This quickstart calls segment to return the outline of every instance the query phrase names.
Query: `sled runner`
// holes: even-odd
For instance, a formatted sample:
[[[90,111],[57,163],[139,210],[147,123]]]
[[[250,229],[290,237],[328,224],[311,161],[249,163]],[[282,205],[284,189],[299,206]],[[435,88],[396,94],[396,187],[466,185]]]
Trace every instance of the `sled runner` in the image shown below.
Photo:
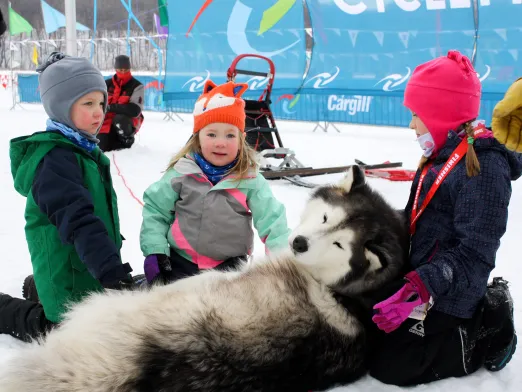
[[[373,177],[386,179],[392,181],[413,181],[413,180],[417,171],[399,168],[397,168],[402,166],[402,163],[396,166],[384,166],[390,164],[389,162],[379,165],[367,165],[363,162],[355,158],[355,163],[363,168],[367,177]],[[391,165],[396,165],[392,163]]]
[[[355,163],[363,169],[367,177],[370,177],[386,179],[392,181],[413,181],[415,175],[415,171],[399,168],[403,164],[400,162],[385,162],[381,164],[368,165],[359,160],[355,159]],[[301,180],[301,177],[312,176],[326,174],[332,174],[347,171],[351,166],[343,166],[339,167],[306,170],[304,169],[290,169],[282,171],[267,171],[263,172],[264,177],[268,179],[284,179],[296,185],[309,188],[313,188],[320,185]]]
[[[227,72],[227,81],[235,81],[236,75],[243,75],[266,78],[266,86],[261,95],[257,100],[245,98],[245,111],[246,115],[245,128],[247,143],[259,153],[260,163],[260,169],[264,177],[268,179],[285,179],[296,185],[312,188],[316,185],[300,179],[303,177],[346,172],[350,166],[344,166],[320,168],[314,168],[304,165],[296,156],[294,151],[284,146],[272,112],[270,108],[272,90],[275,77],[275,66],[271,59],[260,55],[252,54],[242,54],[235,58]],[[406,178],[404,170],[393,173],[381,170],[385,168],[394,168],[403,166],[401,162],[392,163],[389,162],[377,165],[363,165],[367,171],[367,176],[375,176],[394,180],[399,174]],[[239,62],[246,58],[256,58],[266,61],[268,65],[268,70],[264,72],[241,69],[237,68]],[[279,163],[273,164],[274,160]]]

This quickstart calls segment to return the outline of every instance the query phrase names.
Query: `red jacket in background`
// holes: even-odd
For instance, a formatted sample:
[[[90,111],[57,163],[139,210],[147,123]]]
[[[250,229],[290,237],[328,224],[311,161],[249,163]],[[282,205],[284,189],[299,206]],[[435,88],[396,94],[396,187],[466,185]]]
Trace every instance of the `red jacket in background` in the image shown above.
[[[113,119],[116,114],[123,114],[133,119],[133,125],[137,134],[144,119],[142,112],[144,99],[144,85],[129,74],[128,80],[121,80],[115,75],[110,79],[106,79],[108,94],[108,103],[111,109],[106,113],[104,121],[99,133],[104,134],[109,133]]]

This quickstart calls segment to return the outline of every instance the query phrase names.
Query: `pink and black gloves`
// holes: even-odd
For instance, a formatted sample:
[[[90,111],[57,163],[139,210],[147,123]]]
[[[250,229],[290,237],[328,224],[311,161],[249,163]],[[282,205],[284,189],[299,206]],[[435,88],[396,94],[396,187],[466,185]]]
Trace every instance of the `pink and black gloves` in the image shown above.
[[[430,295],[422,281],[415,271],[408,273],[405,277],[406,284],[393,295],[387,299],[375,305],[373,308],[376,312],[372,319],[379,329],[389,333],[397,329],[410,315],[415,307],[429,302]]]

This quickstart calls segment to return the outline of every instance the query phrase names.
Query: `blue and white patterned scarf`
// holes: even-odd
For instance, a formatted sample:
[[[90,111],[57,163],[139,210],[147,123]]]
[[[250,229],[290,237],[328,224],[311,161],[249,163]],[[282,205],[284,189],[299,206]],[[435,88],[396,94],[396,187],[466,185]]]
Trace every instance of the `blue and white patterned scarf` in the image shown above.
[[[90,140],[84,135],[76,131],[61,123],[48,119],[46,125],[47,126],[46,131],[58,131],[75,144],[91,153],[96,147],[97,145],[96,141],[99,140],[93,137],[91,138],[95,140]]]
[[[236,159],[228,165],[222,166],[215,166],[209,162],[202,156],[196,153],[193,154],[195,161],[210,181],[215,185],[225,177],[228,171],[234,167],[238,160]]]

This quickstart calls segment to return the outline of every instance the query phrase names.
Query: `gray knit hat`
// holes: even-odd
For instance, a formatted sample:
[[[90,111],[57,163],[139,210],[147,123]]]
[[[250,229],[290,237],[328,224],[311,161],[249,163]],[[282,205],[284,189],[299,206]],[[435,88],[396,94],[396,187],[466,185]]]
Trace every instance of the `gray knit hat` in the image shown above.
[[[39,73],[39,84],[41,100],[45,110],[50,119],[63,124],[77,131],[81,131],[74,127],[71,117],[71,107],[77,100],[86,94],[95,91],[100,91],[104,94],[105,102],[105,110],[107,105],[107,89],[105,81],[99,70],[85,58],[67,56],[62,53],[57,52],[53,52],[48,58],[44,64],[40,65],[37,69]]]

